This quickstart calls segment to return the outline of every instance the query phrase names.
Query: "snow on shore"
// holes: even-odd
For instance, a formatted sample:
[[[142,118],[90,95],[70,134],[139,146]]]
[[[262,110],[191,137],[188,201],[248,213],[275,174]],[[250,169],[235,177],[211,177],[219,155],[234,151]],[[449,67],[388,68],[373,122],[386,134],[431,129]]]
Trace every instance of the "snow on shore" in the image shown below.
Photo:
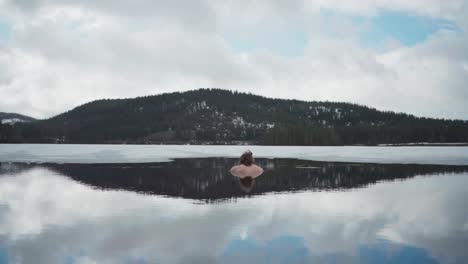
[[[178,158],[228,157],[237,159],[244,150],[250,149],[256,158],[294,158],[306,160],[348,162],[419,164],[462,165],[468,165],[468,147],[417,147],[405,146],[397,147],[383,146],[375,147],[353,146],[339,146],[335,147],[321,146],[218,146],[184,145],[76,145],[54,144],[0,144],[0,162],[75,163],[129,163],[162,162]]]

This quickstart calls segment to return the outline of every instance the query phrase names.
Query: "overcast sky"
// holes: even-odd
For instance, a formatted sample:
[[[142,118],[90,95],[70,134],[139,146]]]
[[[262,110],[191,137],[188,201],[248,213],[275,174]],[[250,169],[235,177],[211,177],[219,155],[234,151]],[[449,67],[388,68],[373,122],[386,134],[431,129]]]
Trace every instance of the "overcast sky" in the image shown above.
[[[0,111],[21,113],[40,118],[46,118],[95,99],[132,97],[207,87],[213,87],[250,92],[270,97],[353,102],[387,110],[410,113],[421,116],[468,119],[468,0],[293,0],[221,1],[173,0],[169,1],[147,0],[0,0]]]

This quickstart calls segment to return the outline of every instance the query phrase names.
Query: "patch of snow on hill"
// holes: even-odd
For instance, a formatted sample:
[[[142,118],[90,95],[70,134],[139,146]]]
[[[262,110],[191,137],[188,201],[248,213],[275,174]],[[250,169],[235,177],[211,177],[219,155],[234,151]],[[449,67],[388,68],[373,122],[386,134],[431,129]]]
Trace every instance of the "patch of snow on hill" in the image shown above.
[[[8,119],[3,119],[1,120],[1,124],[14,124],[20,122],[30,122],[27,120],[16,118],[6,118]]]

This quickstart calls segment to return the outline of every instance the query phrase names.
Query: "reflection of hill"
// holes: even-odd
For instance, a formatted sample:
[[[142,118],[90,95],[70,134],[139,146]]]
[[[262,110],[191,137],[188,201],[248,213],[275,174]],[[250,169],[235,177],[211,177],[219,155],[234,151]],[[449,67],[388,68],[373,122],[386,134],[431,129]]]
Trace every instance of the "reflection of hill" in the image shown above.
[[[229,174],[229,168],[238,161],[234,159],[220,158],[208,158],[204,159],[181,159],[166,163],[126,164],[52,164],[44,165],[80,182],[104,189],[122,189],[154,194],[205,200],[215,200],[239,197],[247,195],[239,188],[239,180]],[[289,159],[260,159],[256,162],[265,168],[265,173],[257,179],[254,187],[250,195],[272,192],[307,190],[324,190],[347,189],[361,187],[381,181],[387,181],[410,178],[419,175],[425,175],[443,173],[468,172],[468,166],[414,165],[403,165],[399,164],[387,165],[380,164],[332,163],[305,161]]]
[[[65,175],[77,181],[102,189],[122,189],[145,193],[205,200],[217,200],[245,196],[239,185],[239,179],[230,175],[229,170],[237,161],[236,159],[220,158],[205,158],[203,159],[178,159],[172,162],[135,164],[45,164],[41,165]],[[257,179],[254,187],[250,195],[260,194],[270,192],[277,192],[307,190],[340,190],[361,187],[381,181],[389,181],[409,178],[419,175],[446,173],[468,172],[468,166],[422,165],[341,163],[305,161],[292,159],[258,159],[257,163],[265,169],[265,173]],[[0,174],[28,169],[35,166],[18,163],[3,163],[0,167]]]
[[[4,162],[0,162],[0,177],[5,174],[18,173],[19,173],[30,169],[35,166],[30,164],[24,163],[14,163]]]

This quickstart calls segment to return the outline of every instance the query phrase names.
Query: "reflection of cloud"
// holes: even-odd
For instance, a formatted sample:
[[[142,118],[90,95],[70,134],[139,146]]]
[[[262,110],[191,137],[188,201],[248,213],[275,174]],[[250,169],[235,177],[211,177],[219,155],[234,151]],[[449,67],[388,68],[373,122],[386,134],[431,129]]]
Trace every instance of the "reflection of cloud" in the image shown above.
[[[380,238],[426,249],[432,254],[439,256],[461,255],[467,257],[463,247],[467,242],[466,226],[468,215],[462,204],[468,197],[468,178],[466,174],[434,177],[417,177],[403,182],[381,183],[362,189],[344,192],[313,192],[265,195],[253,198],[237,199],[237,203],[197,204],[190,200],[143,195],[125,191],[102,191],[93,189],[44,169],[33,169],[15,174],[0,177],[0,248],[5,246],[11,259],[21,258],[24,263],[63,263],[68,256],[104,263],[109,263],[127,259],[159,261],[165,263],[185,262],[196,259],[203,263],[209,263],[221,256],[233,241],[238,238],[254,241],[261,245],[285,236],[300,237],[306,248],[316,256],[340,255],[357,256],[362,245],[372,245]]]
[[[231,229],[237,225],[242,225],[242,219],[237,219],[233,213],[239,213],[244,217],[248,218],[252,212],[241,210],[228,210],[214,206],[199,206],[187,200],[138,195],[131,192],[105,192],[97,191],[60,176],[52,174],[49,170],[33,169],[12,177],[5,176],[1,177],[0,196],[0,204],[6,204],[7,210],[0,215],[0,236],[9,241],[18,241],[11,249],[11,256],[21,255],[25,263],[35,262],[37,258],[42,263],[61,263],[64,256],[74,256],[84,250],[86,254],[100,262],[113,262],[125,255],[164,259],[173,256],[212,255],[221,250],[228,241]],[[98,233],[100,238],[95,240],[89,238],[95,238]],[[56,252],[51,252],[51,247]]]

